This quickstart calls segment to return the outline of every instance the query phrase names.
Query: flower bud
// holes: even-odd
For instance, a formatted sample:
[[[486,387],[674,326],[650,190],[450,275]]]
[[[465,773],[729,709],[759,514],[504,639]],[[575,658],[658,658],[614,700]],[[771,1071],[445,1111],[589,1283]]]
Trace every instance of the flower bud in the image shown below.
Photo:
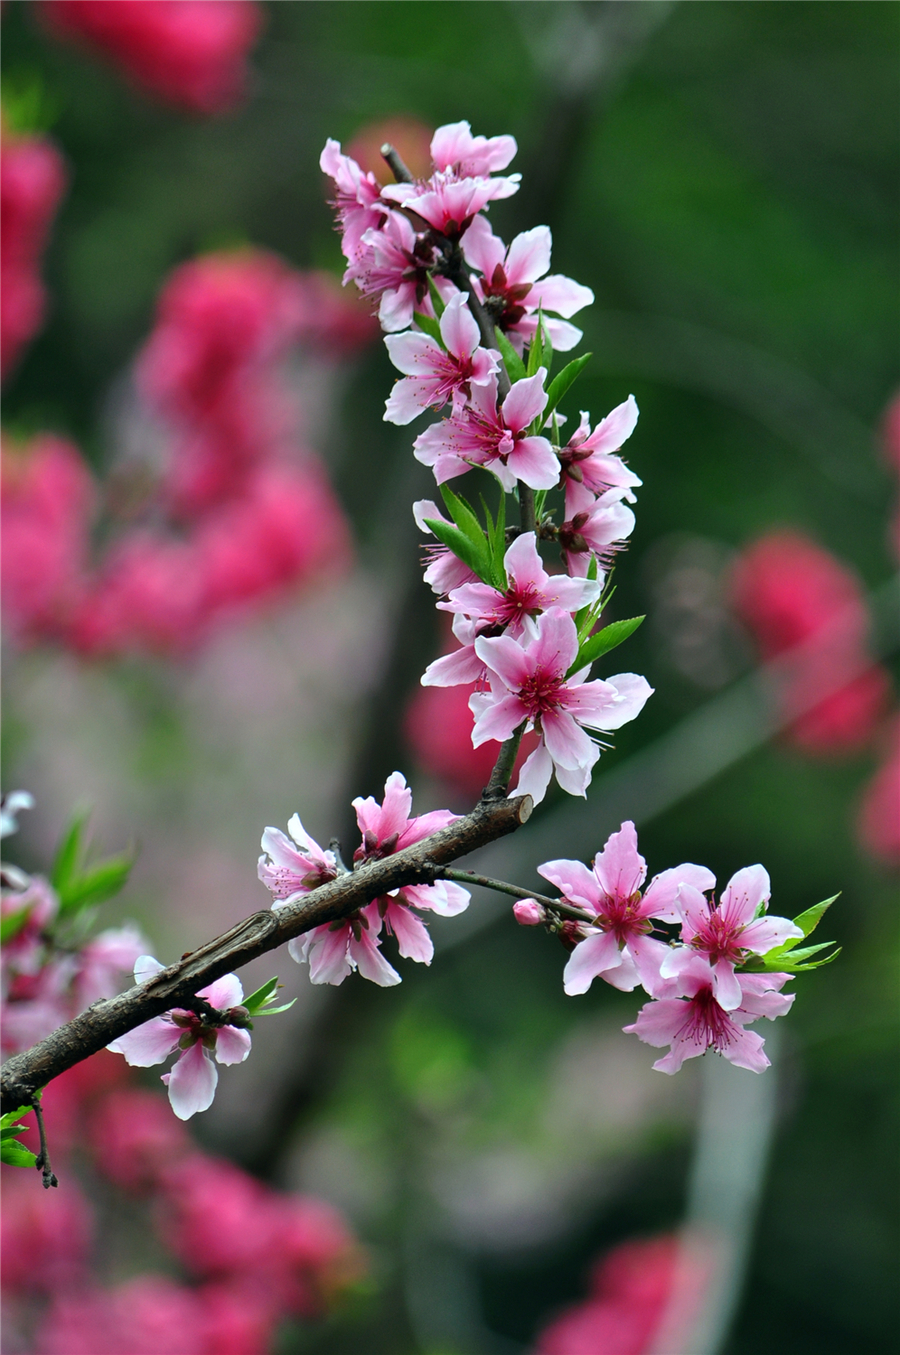
[[[524,926],[533,926],[541,924],[545,919],[545,914],[543,909],[534,899],[518,900],[513,906],[513,912],[517,922]]]

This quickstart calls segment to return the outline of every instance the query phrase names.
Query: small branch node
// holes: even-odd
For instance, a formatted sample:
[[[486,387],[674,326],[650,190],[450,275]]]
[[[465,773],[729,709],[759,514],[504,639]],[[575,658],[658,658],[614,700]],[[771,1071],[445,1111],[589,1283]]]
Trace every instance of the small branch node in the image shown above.
[[[404,162],[395,148],[389,143],[384,143],[380,149],[380,153],[390,168],[397,182],[409,184],[414,182],[414,176]]]

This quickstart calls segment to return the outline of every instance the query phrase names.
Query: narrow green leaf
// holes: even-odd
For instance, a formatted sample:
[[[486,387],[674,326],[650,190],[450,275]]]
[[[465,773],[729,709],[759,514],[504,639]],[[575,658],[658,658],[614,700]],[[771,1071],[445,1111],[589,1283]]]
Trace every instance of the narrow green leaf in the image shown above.
[[[810,935],[815,929],[824,914],[840,895],[840,893],[812,907],[793,919],[794,924],[802,930],[804,938]],[[793,944],[797,943],[800,938],[794,938]]]
[[[567,676],[592,663],[625,641],[640,625],[645,618],[641,616],[611,623],[595,634],[588,637],[580,646],[578,655]]]
[[[534,375],[542,364],[544,352],[544,332],[539,309],[537,328],[529,345],[526,369],[526,376],[530,377]]]
[[[124,853],[118,856],[109,858],[86,870],[71,877],[67,883],[59,889],[61,915],[81,910],[87,906],[102,903],[120,892],[127,882],[135,860],[131,853]]]
[[[456,527],[441,521],[425,519],[426,525],[434,535],[485,582],[493,586],[491,578],[491,562],[486,540],[482,534],[480,551],[467,536]]]
[[[0,1140],[0,1161],[5,1164],[23,1168],[34,1168],[37,1160],[35,1154],[13,1139]]]
[[[415,310],[413,317],[420,330],[434,339],[445,352],[446,349],[441,332],[439,322],[435,319]]]
[[[551,382],[547,389],[548,401],[544,414],[545,419],[555,410],[557,405],[573,384],[592,356],[592,353],[588,353],[568,363]]]
[[[445,311],[445,305],[430,273],[428,279],[429,295],[436,315],[439,321]]]
[[[258,1009],[253,1012],[254,1019],[261,1017],[280,1013],[289,1009],[294,1005],[297,1000],[296,998],[285,1004],[275,1007],[266,1007]]]
[[[445,485],[441,485],[441,492],[446,507],[457,526],[468,538],[477,549],[485,543],[485,534],[481,523],[473,509],[462,496],[456,494]]]
[[[510,381],[514,384],[526,376],[526,368],[521,358],[506,335],[499,328],[495,328],[495,333],[497,345],[503,359]]]
[[[81,854],[83,832],[88,816],[88,812],[80,812],[74,816],[67,831],[64,836],[57,851],[50,877],[51,883],[58,893],[63,891],[75,875]]]
[[[488,537],[492,575],[491,584],[499,590],[505,591],[508,585],[504,562],[506,549],[505,530],[506,506],[506,495],[501,486],[500,499],[496,521],[492,517],[482,496],[482,502],[488,524]]]
[[[278,985],[277,975],[265,983],[252,994],[244,998],[242,1005],[253,1014],[258,1007],[271,999],[274,995]]]
[[[0,922],[0,944],[5,944],[18,935],[25,925],[32,910],[32,904],[27,904],[14,912],[6,915]]]

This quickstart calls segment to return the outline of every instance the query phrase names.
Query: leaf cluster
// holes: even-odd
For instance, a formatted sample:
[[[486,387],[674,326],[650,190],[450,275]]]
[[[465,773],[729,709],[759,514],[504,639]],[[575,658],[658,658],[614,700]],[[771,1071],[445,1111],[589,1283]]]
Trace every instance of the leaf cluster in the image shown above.
[[[17,1141],[17,1136],[25,1132],[29,1126],[17,1122],[32,1110],[32,1106],[23,1106],[0,1117],[0,1161],[5,1164],[20,1167],[36,1167],[36,1155]]]
[[[252,1029],[252,1020],[257,1017],[277,1014],[286,1011],[295,1004],[296,998],[287,1003],[274,1007],[270,1005],[275,999],[278,990],[281,986],[277,976],[270,979],[252,994],[244,1000],[242,1004],[246,1009],[251,1019],[247,1025]]]
[[[838,898],[838,894],[810,908],[793,919],[794,924],[801,929],[804,936],[790,939],[762,956],[754,956],[741,967],[744,971],[753,972],[784,973],[796,974],[815,969],[831,962],[840,954],[840,947],[814,961],[812,957],[833,946],[834,942],[821,943],[797,949],[800,941],[812,933],[829,907]]]

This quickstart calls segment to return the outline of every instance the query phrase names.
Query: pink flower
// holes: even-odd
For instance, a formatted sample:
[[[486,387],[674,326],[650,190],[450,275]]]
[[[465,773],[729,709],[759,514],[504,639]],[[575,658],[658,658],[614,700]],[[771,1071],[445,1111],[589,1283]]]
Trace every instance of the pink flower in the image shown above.
[[[458,292],[446,306],[440,321],[440,330],[445,349],[428,335],[411,332],[386,336],[385,342],[394,366],[407,375],[396,383],[386,403],[385,421],[405,426],[428,407],[440,409],[451,399],[457,409],[470,394],[472,386],[484,386],[498,370],[497,354],[481,347],[479,329],[467,306],[465,297]]]
[[[857,820],[857,834],[864,848],[877,859],[890,866],[900,866],[900,719],[895,719],[888,735],[889,745],[886,757],[865,789]]]
[[[141,1193],[158,1189],[161,1176],[181,1158],[194,1151],[192,1143],[181,1123],[176,1123],[160,1095],[143,1090],[124,1088],[112,1092],[102,1099],[91,1120],[91,1142],[96,1145],[94,1161],[97,1169],[118,1187],[130,1193]]]
[[[611,836],[588,870],[581,862],[562,859],[540,865],[537,872],[557,886],[566,901],[595,915],[591,931],[575,946],[564,971],[564,985],[567,995],[585,993],[598,975],[620,990],[632,991],[640,982],[653,997],[661,990],[660,967],[670,950],[663,942],[652,938],[653,918],[673,923],[682,920],[676,903],[680,886],[690,882],[698,891],[714,888],[715,876],[704,867],[686,863],[656,875],[642,897],[640,890],[646,877],[646,862],[638,852],[634,824],[628,820]]]
[[[643,677],[623,673],[609,679],[582,682],[582,672],[566,677],[578,653],[577,631],[571,616],[557,608],[544,613],[536,622],[536,635],[524,645],[507,636],[476,639],[474,648],[489,670],[491,692],[473,694],[469,704],[477,717],[472,740],[476,747],[487,739],[506,740],[523,721],[540,731],[542,742],[523,765],[515,794],[530,794],[537,804],[542,799],[554,771],[560,786],[570,794],[585,795],[599,751],[582,727],[612,732],[636,717],[653,691]]]
[[[516,236],[507,250],[484,217],[476,217],[466,233],[463,248],[467,262],[481,272],[477,289],[493,322],[520,343],[529,342],[536,331],[538,308],[569,318],[595,299],[591,290],[562,275],[545,276],[550,266],[552,238],[548,226],[540,226]],[[582,331],[562,320],[547,317],[545,326],[554,348],[561,352],[572,350],[582,337]]]
[[[518,479],[535,489],[549,489],[556,485],[559,477],[559,462],[549,441],[541,436],[526,436],[526,429],[545,409],[547,398],[543,385],[547,370],[540,368],[536,374],[515,384],[498,409],[497,377],[492,375],[486,384],[472,387],[470,406],[425,430],[414,442],[415,457],[424,464],[433,467],[438,485],[465,472],[473,465],[481,465],[492,471],[507,492],[513,492]]]
[[[472,135],[470,125],[466,120],[438,127],[432,137],[430,150],[435,169],[440,172],[451,171],[461,177],[486,175],[506,168],[517,153],[517,144],[514,137],[507,135],[490,138]]]
[[[413,322],[414,311],[418,310],[430,315],[432,310],[428,286],[428,268],[434,261],[434,250],[427,237],[417,236],[412,226],[404,216],[392,211],[387,213],[381,225],[367,229],[361,238],[358,251],[344,275],[344,285],[352,279],[365,297],[379,298],[378,318],[383,329],[390,334],[405,329]]]
[[[564,575],[547,575],[537,550],[535,532],[528,532],[516,537],[503,556],[508,585],[503,592],[479,581],[462,585],[451,592],[447,601],[437,604],[438,609],[461,614],[480,623],[482,629],[489,627],[504,627],[515,639],[532,629],[534,621],[541,613],[553,608],[574,612],[596,601],[602,590],[602,582],[585,579],[574,579]]]
[[[2,487],[2,554],[4,625],[22,642],[65,636],[85,585],[90,523],[96,502],[92,476],[74,445],[47,433],[20,447],[4,439]]]
[[[448,594],[454,587],[477,580],[477,575],[445,546],[425,546],[425,558],[428,562],[424,575],[424,581],[439,595]],[[443,515],[433,501],[423,500],[413,503],[413,513],[416,524],[423,533],[433,535],[426,521],[444,522],[448,527],[452,525]]]
[[[791,938],[802,938],[803,931],[788,919],[764,915],[771,892],[768,872],[759,864],[739,870],[728,883],[718,904],[708,902],[700,890],[713,888],[714,882],[703,886],[686,879],[680,887],[676,907],[682,923],[682,946],[667,950],[660,972],[663,979],[675,978],[694,967],[697,955],[705,957],[710,967],[708,980],[717,1003],[730,1012],[741,1004],[743,976],[734,971],[750,954],[763,955]]]
[[[121,1053],[131,1066],[148,1067],[162,1062],[177,1049],[181,1051],[171,1073],[162,1075],[174,1113],[183,1121],[209,1108],[214,1098],[218,1076],[213,1058],[222,1065],[242,1062],[250,1052],[251,1037],[242,1024],[207,1024],[206,1019],[189,1010],[174,1009],[129,1031],[107,1046],[112,1052]],[[243,997],[242,985],[236,975],[225,975],[196,995],[226,1017],[233,1016],[239,1021],[246,1015],[240,1007]],[[134,969],[136,983],[143,983],[164,968],[154,957],[147,955],[139,957]]]
[[[582,410],[580,425],[564,448],[558,453],[561,465],[561,478],[566,490],[565,509],[567,518],[573,518],[577,513],[591,510],[595,498],[610,489],[625,489],[624,497],[630,502],[634,501],[633,489],[641,486],[642,482],[625,464],[616,453],[635,429],[639,410],[632,395],[628,400],[618,406],[590,432],[589,414]]]
[[[47,0],[38,7],[42,19],[56,35],[88,45],[114,61],[135,84],[157,97],[195,114],[218,114],[232,107],[243,95],[247,81],[246,56],[263,26],[264,10],[255,0],[120,0],[112,5],[104,0]]]
[[[132,973],[136,960],[147,951],[147,940],[133,923],[122,927],[106,929],[87,942],[78,953],[79,968],[74,980],[76,1008],[80,1012],[98,1000],[111,997],[121,990],[121,976]]]
[[[292,902],[298,895],[316,888],[337,876],[336,858],[331,851],[324,851],[305,831],[298,815],[294,814],[288,822],[288,829],[292,842],[278,828],[266,827],[261,840],[263,851],[258,863],[258,876],[278,902]]]
[[[381,201],[381,187],[371,172],[365,173],[354,159],[342,153],[340,143],[329,137],[320,157],[320,169],[334,181],[337,191],[337,198],[333,204],[337,211],[342,232],[342,248],[346,258],[352,263],[363,253],[362,238],[369,229],[380,227],[389,210]]]
[[[513,906],[512,910],[517,923],[524,926],[534,926],[539,925],[545,921],[546,917],[545,909],[534,900],[527,899],[517,901]]]
[[[654,1069],[672,1074],[679,1070],[684,1060],[702,1055],[711,1048],[737,1066],[761,1073],[770,1064],[763,1052],[764,1041],[759,1035],[743,1028],[763,1017],[773,1020],[787,1012],[795,997],[782,995],[779,990],[790,976],[783,974],[739,974],[738,979],[740,990],[739,1005],[728,1011],[716,1000],[710,966],[701,955],[693,954],[679,972],[675,981],[680,996],[652,1001],[642,1007],[634,1023],[623,1028],[626,1033],[636,1033],[641,1040],[655,1047],[670,1046],[670,1052],[653,1064]]]
[[[39,973],[47,957],[44,935],[58,914],[59,900],[51,885],[42,876],[25,877],[27,882],[24,889],[3,890],[0,900],[0,915],[5,920],[22,914],[24,921],[15,934],[2,944],[2,970],[5,984],[9,975],[35,976]]]
[[[570,575],[583,577],[587,575],[592,557],[598,560],[601,572],[607,568],[612,557],[631,533],[635,524],[634,514],[621,500],[625,492],[621,487],[608,491],[595,501],[592,508],[578,512],[574,517],[560,526],[558,537]]]
[[[0,375],[5,377],[14,366],[23,350],[39,329],[44,317],[46,294],[39,273],[40,257],[45,246],[52,219],[65,189],[67,177],[63,160],[55,145],[46,137],[17,135],[3,132],[0,160],[0,225],[3,242],[0,270],[3,306],[0,316]]]
[[[475,650],[475,641],[484,628],[480,621],[472,620],[459,613],[453,616],[452,629],[454,635],[461,643],[461,647],[431,662],[420,680],[422,687],[451,687],[476,683],[483,686],[487,679],[487,667]]]
[[[441,235],[454,240],[459,238],[469,227],[474,219],[491,201],[506,198],[518,191],[520,176],[492,177],[473,176],[458,178],[453,170],[436,173],[424,183],[387,185],[381,192],[384,199],[414,213]]]
[[[798,706],[804,711],[789,727],[787,739],[812,754],[849,752],[865,744],[871,737],[884,710],[890,686],[885,669],[867,661],[868,615],[859,582],[847,566],[801,533],[786,530],[769,533],[745,549],[732,572],[730,587],[734,608],[755,639],[765,661],[785,653],[789,669],[780,696],[783,713],[788,719]],[[789,651],[801,645],[803,650],[791,657]],[[821,700],[810,706],[810,701],[821,692]]]

